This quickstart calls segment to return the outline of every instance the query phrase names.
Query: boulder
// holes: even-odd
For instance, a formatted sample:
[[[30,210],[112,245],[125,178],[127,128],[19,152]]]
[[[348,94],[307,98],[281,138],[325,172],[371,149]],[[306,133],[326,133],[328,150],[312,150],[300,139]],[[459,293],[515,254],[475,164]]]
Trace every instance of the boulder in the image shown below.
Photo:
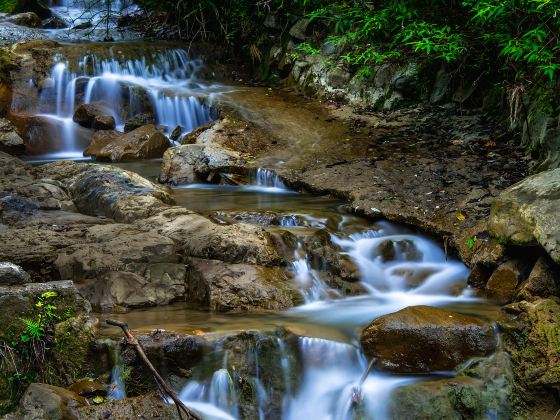
[[[560,295],[560,271],[557,265],[552,262],[548,257],[542,256],[537,261],[531,271],[526,281],[522,283],[518,291],[516,300],[524,300],[531,301],[535,300],[539,297],[545,298],[547,297]]]
[[[0,151],[17,154],[23,153],[25,150],[25,145],[23,140],[17,131],[14,125],[8,120],[4,118],[0,118]]]
[[[19,26],[23,26],[33,28],[38,28],[42,26],[42,22],[40,17],[36,13],[32,12],[26,12],[22,13],[16,14],[7,18],[8,21],[14,24]]]
[[[42,27],[45,29],[63,29],[68,27],[68,26],[67,22],[63,19],[55,15],[54,15],[42,22]]]
[[[82,397],[66,389],[50,385],[39,383],[32,383],[27,389],[21,399],[19,409],[13,416],[14,419],[38,419],[61,420],[78,419],[78,408],[83,407],[88,405],[87,401]],[[11,419],[9,414],[8,419]]]
[[[81,23],[72,27],[71,29],[74,30],[82,30],[89,29],[93,27],[93,23],[89,21],[88,21]]]
[[[500,242],[521,245],[541,245],[556,263],[560,263],[560,213],[558,209],[560,205],[560,169],[555,169],[536,174],[505,190],[497,197],[492,206],[489,221],[489,230]]]
[[[89,104],[82,104],[77,107],[74,113],[73,117],[73,121],[86,128],[92,128],[97,117],[104,117],[109,118],[108,113],[109,109],[106,105],[98,103],[91,103]]]
[[[94,137],[91,144],[84,152],[98,160],[123,161],[146,159],[161,157],[170,146],[168,138],[153,125],[145,125],[130,132],[122,134],[112,130],[103,132],[103,134]]]
[[[115,129],[116,125],[116,124],[115,120],[113,116],[105,115],[97,115],[99,116],[95,116],[92,127],[95,130],[111,130]]]
[[[90,378],[88,378],[79,380],[68,387],[68,390],[76,394],[86,398],[94,397],[99,396],[103,397],[107,395],[107,391],[106,386]]]
[[[181,126],[177,126],[172,132],[170,136],[170,139],[174,141],[180,140],[179,139],[180,137],[183,132],[183,128]]]
[[[0,286],[9,286],[26,284],[31,282],[31,279],[28,273],[27,273],[18,265],[6,262],[0,262]]]
[[[92,137],[91,142],[86,148],[83,153],[84,156],[91,156],[95,157],[101,154],[104,148],[122,137],[124,134],[120,132],[110,129],[105,130],[100,130],[95,132]]]
[[[48,7],[43,4],[44,2],[40,0],[18,0],[14,10],[12,11],[16,13],[25,12],[32,12],[42,19],[46,19],[52,16],[52,11]]]
[[[37,299],[45,292],[54,292],[57,294],[56,303],[59,307],[72,307],[75,315],[91,312],[91,305],[80,296],[72,281],[55,281],[57,282],[39,283],[32,283],[19,286],[0,286],[0,337],[4,332],[9,330],[14,323],[19,325],[19,318],[28,316],[34,312]]]
[[[560,323],[560,299],[552,297],[528,302],[519,302],[503,308],[507,317],[500,324],[505,351],[511,355],[516,383],[522,399],[530,399],[530,392],[536,393],[548,390],[556,394],[560,380],[560,331],[558,327]]]
[[[155,120],[153,115],[148,113],[143,113],[135,116],[126,121],[124,128],[125,133],[132,131],[143,126],[151,124],[155,124]]]
[[[437,308],[426,306],[415,306],[406,308],[400,311],[380,317],[367,326],[362,332],[360,340],[365,353],[369,356],[377,359],[377,365],[386,370],[402,373],[410,373],[452,370],[462,363],[466,362],[469,358],[487,355],[495,349],[496,341],[492,327],[475,318]]]
[[[226,264],[221,261],[205,260],[193,258],[188,262],[187,302],[191,303],[203,308],[218,311],[242,311],[267,310],[279,310],[289,308],[302,301],[301,295],[290,281],[283,270],[277,267],[273,268],[244,264]]]
[[[514,260],[509,260],[499,266],[491,275],[486,285],[486,290],[488,297],[497,303],[503,305],[511,302],[516,294],[516,290],[518,285],[525,275],[526,268],[522,261]]]

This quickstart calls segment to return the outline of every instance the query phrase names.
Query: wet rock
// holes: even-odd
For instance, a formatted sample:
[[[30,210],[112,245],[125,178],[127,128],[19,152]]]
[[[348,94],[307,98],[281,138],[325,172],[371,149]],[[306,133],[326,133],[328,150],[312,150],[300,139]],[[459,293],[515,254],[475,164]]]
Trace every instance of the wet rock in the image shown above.
[[[116,124],[113,116],[105,115],[97,115],[99,116],[95,116],[92,127],[95,130],[111,130],[115,129]]]
[[[42,22],[42,27],[45,29],[63,29],[68,27],[68,26],[65,20],[57,16],[53,16]]]
[[[241,153],[228,149],[215,141],[215,136],[217,136],[224,125],[228,124],[228,120],[223,120],[201,134],[197,137],[196,144],[188,144],[170,149],[164,154],[160,177],[160,182],[166,182],[175,184],[188,183],[194,182],[201,179],[205,179],[208,175],[214,172],[225,171],[234,171],[244,166],[245,160]]]
[[[83,152],[84,156],[92,156],[94,157],[101,154],[104,148],[123,136],[124,134],[120,132],[113,130],[110,129],[106,130],[101,130],[97,131],[93,134],[91,142],[86,148]]]
[[[77,107],[74,113],[73,117],[73,121],[84,127],[88,128],[92,128],[97,117],[108,117],[108,113],[110,110],[108,106],[100,103],[91,103],[89,104],[82,104]]]
[[[444,419],[456,419],[460,418],[479,419],[486,419],[490,415],[500,418],[510,418],[512,410],[513,374],[509,357],[505,352],[498,352],[490,357],[476,360],[454,378],[435,380],[407,385],[397,388],[392,394],[390,403],[392,418],[429,419],[435,418]]]
[[[374,321],[363,330],[360,340],[365,353],[370,357],[376,357],[378,365],[384,369],[401,373],[426,372],[445,370],[453,370],[460,364],[472,357],[488,355],[495,347],[495,337],[491,326],[485,324],[479,319],[428,306],[416,306],[406,308],[398,312],[380,317]]]
[[[554,169],[534,175],[507,189],[500,194],[492,206],[489,222],[489,230],[499,241],[521,245],[533,245],[540,244],[549,254],[556,263],[560,263],[560,214],[557,210],[560,205],[560,169]]]
[[[183,131],[183,128],[180,126],[178,126],[174,128],[175,129],[171,132],[170,139],[174,141],[180,140],[179,139]]]
[[[8,17],[7,20],[12,23],[16,25],[28,27],[33,28],[38,28],[42,26],[42,22],[40,17],[36,13],[32,12],[24,12],[26,13],[21,13]]]
[[[92,156],[98,160],[123,161],[146,159],[161,157],[170,146],[169,139],[153,125],[146,125],[129,132],[124,135],[114,130],[106,131],[93,139],[91,145],[87,148],[85,153]],[[114,137],[111,141],[112,135]]]
[[[98,405],[89,406],[80,408],[77,413],[80,419],[141,419],[152,420],[160,419],[179,420],[181,419],[174,404],[168,404],[156,393],[131,398],[127,398]]]
[[[409,240],[401,240],[397,241],[387,240],[381,242],[378,246],[378,250],[383,262],[388,262],[398,260],[417,261],[421,259],[422,255],[420,251],[416,247],[413,241]]]
[[[137,115],[126,121],[124,128],[125,133],[132,131],[143,126],[151,124],[155,124],[155,120],[152,114],[144,113]]]
[[[502,305],[511,302],[516,294],[516,290],[518,285],[525,275],[526,268],[523,262],[516,260],[511,260],[502,264],[493,272],[486,285],[486,290],[489,298]]]
[[[5,286],[20,285],[31,282],[31,279],[28,273],[27,273],[20,267],[18,265],[7,262],[0,262],[0,286]]]
[[[74,30],[83,30],[92,28],[93,26],[92,22],[88,21],[81,23],[72,27],[71,29]]]
[[[78,408],[88,404],[84,398],[66,389],[50,385],[39,383],[32,383],[25,392],[20,402],[20,407],[17,412],[12,415],[8,415],[6,419],[36,419],[65,420],[78,418]]]
[[[145,334],[135,335],[142,346],[147,356],[154,365],[163,375],[167,376],[171,374],[180,374],[190,369],[201,361],[203,353],[207,346],[207,342],[202,336],[192,335],[175,334],[159,330],[155,330],[149,334]],[[151,371],[147,370],[143,362],[138,356],[135,350],[121,341],[121,353],[123,365],[131,366],[136,370],[140,370],[148,379],[151,375]]]
[[[503,332],[502,336],[504,340],[504,350],[511,355],[516,383],[517,392],[523,400],[530,403],[536,394],[545,390],[554,391],[560,382],[560,371],[558,367],[560,363],[560,337],[558,327],[560,320],[560,300],[556,297],[552,298],[540,299],[533,302],[521,302],[514,304],[517,310],[507,312],[508,316],[505,321],[499,323]],[[549,393],[550,399],[554,398]]]
[[[297,290],[280,268],[270,268],[244,264],[225,264],[219,261],[191,259],[189,263],[187,301],[207,309],[221,311],[279,310],[291,307],[302,300]]]
[[[101,396],[103,397],[107,395],[107,391],[106,386],[92,379],[86,378],[88,379],[82,379],[74,383],[68,387],[68,390],[80,396],[88,398],[92,397]]]
[[[46,6],[45,6],[41,0],[19,0],[16,6],[14,11],[17,13],[22,12],[32,12],[38,15],[42,19],[48,18],[52,15],[52,11]]]
[[[17,154],[23,153],[25,149],[24,141],[23,140],[18,133],[14,125],[8,120],[4,118],[0,118],[0,151]]]
[[[532,301],[540,297],[544,298],[552,296],[560,296],[560,271],[556,265],[546,257],[543,256],[538,259],[531,271],[526,281],[521,284],[516,299]]]

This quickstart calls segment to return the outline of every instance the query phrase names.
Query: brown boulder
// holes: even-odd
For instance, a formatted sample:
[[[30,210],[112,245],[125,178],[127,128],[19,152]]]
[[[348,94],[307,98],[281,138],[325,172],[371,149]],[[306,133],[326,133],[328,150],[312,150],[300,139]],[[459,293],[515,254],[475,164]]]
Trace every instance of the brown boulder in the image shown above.
[[[125,161],[147,159],[161,157],[165,151],[170,145],[168,138],[153,125],[146,125],[128,133],[123,134],[113,130],[106,130],[95,133],[91,143],[83,154],[95,157],[97,160],[120,161]]]
[[[550,258],[543,256],[537,260],[528,277],[527,280],[522,283],[518,291],[517,300],[524,300],[531,301],[538,297],[546,298],[547,297],[560,295],[560,271],[555,263],[550,260]]]
[[[108,111],[107,107],[101,104],[97,103],[92,103],[90,104],[82,104],[77,107],[74,113],[73,117],[73,121],[84,127],[89,128],[93,128],[96,118],[100,117],[109,118],[113,118],[108,116]]]
[[[115,120],[113,116],[105,115],[99,115],[94,118],[93,124],[93,128],[96,130],[111,130],[115,129],[116,125],[116,124]]]
[[[84,156],[93,156],[95,157],[100,154],[103,149],[107,146],[123,136],[124,134],[120,132],[114,130],[108,129],[110,130],[100,130],[95,132],[92,137],[91,143],[86,148],[83,152]]]
[[[495,344],[495,337],[492,327],[475,318],[428,306],[414,306],[376,319],[362,331],[361,343],[365,353],[369,356],[377,359],[377,364],[384,369],[401,373],[427,372],[453,370],[460,364],[472,357],[483,356],[493,351]]]
[[[126,121],[124,128],[124,132],[127,133],[149,124],[155,124],[155,120],[152,114],[148,113],[143,113],[135,116]]]
[[[506,304],[512,301],[516,293],[517,286],[524,276],[525,270],[526,268],[522,262],[515,260],[510,260],[500,265],[492,274],[486,285],[487,296],[498,304]]]

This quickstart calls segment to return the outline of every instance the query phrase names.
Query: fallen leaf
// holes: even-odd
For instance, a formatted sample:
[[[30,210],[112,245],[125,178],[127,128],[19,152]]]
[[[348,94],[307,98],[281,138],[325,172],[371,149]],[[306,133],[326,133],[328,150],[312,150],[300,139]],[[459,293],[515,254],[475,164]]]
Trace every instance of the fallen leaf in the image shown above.
[[[456,215],[456,219],[460,221],[464,221],[466,218],[466,216],[461,212],[456,212],[455,217]]]

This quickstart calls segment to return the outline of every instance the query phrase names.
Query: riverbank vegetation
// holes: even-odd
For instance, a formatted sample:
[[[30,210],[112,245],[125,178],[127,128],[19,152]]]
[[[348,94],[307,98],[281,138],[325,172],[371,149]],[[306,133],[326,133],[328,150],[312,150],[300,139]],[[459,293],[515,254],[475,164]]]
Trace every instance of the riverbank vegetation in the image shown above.
[[[544,81],[556,81],[560,72],[560,3],[553,0],[401,0],[379,1],[339,1],[297,0],[293,1],[271,0],[233,0],[214,2],[209,0],[185,1],[168,1],[142,0],[146,6],[173,13],[174,18],[184,29],[185,36],[215,39],[221,39],[258,57],[268,41],[269,34],[266,29],[272,18],[285,27],[299,19],[308,19],[313,29],[309,34],[308,48],[319,48],[326,41],[340,50],[340,59],[348,65],[359,68],[391,60],[405,59],[411,55],[421,56],[430,60],[451,63],[458,67],[473,66],[502,73],[509,79],[535,78]]]

